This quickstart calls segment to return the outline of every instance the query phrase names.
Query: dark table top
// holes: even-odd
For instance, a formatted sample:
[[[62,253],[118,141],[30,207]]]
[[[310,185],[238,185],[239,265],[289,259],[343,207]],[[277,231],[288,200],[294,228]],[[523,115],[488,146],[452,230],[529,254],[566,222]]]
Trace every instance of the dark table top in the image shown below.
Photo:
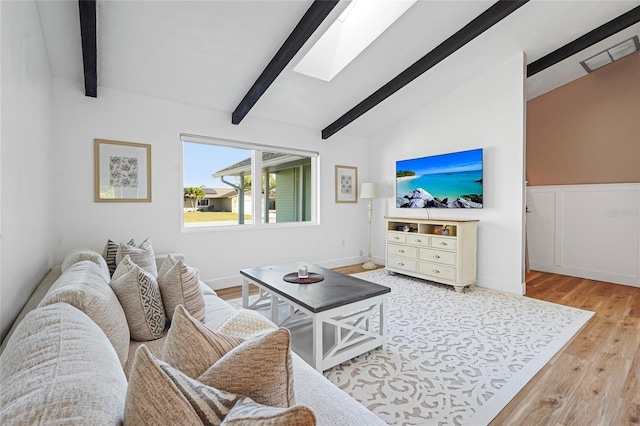
[[[390,292],[390,288],[335,271],[310,264],[302,263],[276,265],[254,268],[243,269],[239,272],[244,276],[258,283],[269,290],[295,302],[314,313],[320,312],[338,307]],[[317,283],[303,284],[291,283],[284,281],[283,277],[287,274],[298,271],[298,266],[303,264],[308,267],[308,271],[324,275],[324,280]]]

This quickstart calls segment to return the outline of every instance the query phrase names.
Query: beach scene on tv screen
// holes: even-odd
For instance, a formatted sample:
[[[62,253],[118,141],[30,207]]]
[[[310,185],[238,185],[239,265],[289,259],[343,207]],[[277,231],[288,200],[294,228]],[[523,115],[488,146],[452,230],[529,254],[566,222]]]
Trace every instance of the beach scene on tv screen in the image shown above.
[[[396,207],[403,208],[483,208],[483,192],[482,149],[468,151],[404,160],[396,162]]]

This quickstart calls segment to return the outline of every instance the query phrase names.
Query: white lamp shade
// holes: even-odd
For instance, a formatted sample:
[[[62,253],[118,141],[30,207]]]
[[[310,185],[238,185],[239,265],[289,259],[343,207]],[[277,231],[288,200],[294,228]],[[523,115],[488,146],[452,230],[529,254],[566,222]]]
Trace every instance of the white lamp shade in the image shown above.
[[[360,198],[367,199],[369,199],[378,198],[379,194],[379,190],[378,185],[377,183],[372,183],[368,182],[366,183],[362,183],[361,188],[360,194]]]

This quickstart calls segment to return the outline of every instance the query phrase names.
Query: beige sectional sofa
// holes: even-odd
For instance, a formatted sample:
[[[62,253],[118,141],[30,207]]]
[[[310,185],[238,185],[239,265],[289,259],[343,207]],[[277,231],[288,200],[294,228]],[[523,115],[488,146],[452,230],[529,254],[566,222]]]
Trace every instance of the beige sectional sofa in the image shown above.
[[[110,273],[88,259],[69,265],[54,267],[39,284],[0,347],[0,424],[118,424],[123,422],[128,384],[127,377],[137,349],[143,342],[154,356],[161,357],[166,331],[161,338],[147,342],[123,341],[127,324],[122,324],[123,318],[122,309],[109,286]],[[367,425],[385,424],[380,419],[317,372],[294,353],[292,359],[296,403],[311,407],[319,425]],[[215,292],[200,282],[205,302],[204,324],[213,331],[237,311],[217,296]],[[59,296],[63,286],[79,288],[72,297]],[[158,266],[164,256],[157,256]]]

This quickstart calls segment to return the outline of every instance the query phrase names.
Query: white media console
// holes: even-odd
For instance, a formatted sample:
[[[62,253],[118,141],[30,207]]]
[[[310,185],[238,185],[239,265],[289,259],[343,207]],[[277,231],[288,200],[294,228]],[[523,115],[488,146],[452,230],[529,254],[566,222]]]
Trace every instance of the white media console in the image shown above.
[[[450,220],[386,217],[386,256],[385,267],[389,271],[446,284],[454,286],[457,292],[462,292],[465,287],[476,283],[477,245],[477,220]]]

